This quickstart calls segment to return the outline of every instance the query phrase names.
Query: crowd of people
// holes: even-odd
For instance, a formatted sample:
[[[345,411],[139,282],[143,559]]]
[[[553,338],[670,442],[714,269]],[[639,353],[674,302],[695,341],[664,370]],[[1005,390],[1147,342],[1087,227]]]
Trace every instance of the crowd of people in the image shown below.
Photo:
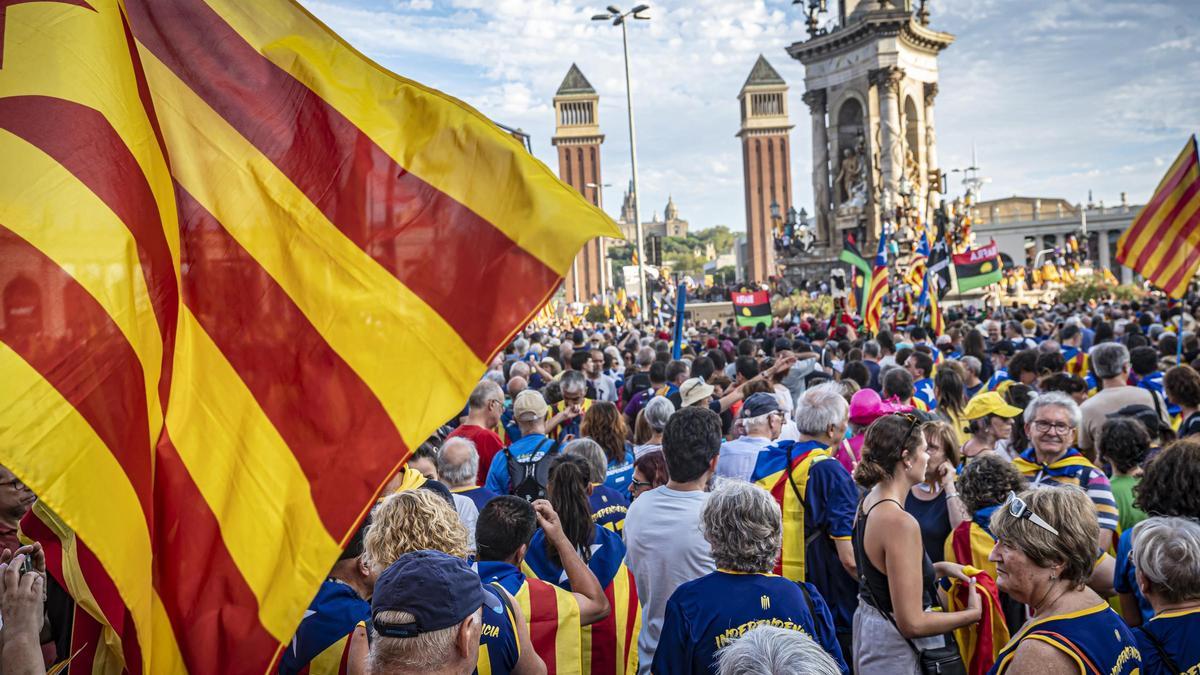
[[[680,345],[659,329],[592,324],[527,328],[496,357],[458,414],[414,452],[333,567],[280,660],[279,673],[819,674],[846,673],[1200,673],[1200,343],[1187,308],[1150,301],[952,314],[942,336],[915,325],[864,337],[844,321],[797,315],[749,331],[723,322],[689,324]],[[44,564],[38,546],[19,546],[16,527],[36,496],[0,466],[0,673],[33,673],[54,660],[56,639],[44,625]]]

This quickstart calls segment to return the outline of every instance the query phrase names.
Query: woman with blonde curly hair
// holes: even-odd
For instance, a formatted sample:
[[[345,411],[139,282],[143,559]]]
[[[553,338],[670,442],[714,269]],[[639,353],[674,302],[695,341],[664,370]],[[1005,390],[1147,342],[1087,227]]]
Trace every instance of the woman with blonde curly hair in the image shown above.
[[[608,463],[605,485],[619,492],[625,492],[628,488],[633,471],[634,456],[633,447],[627,440],[628,431],[624,418],[615,404],[608,402],[597,401],[585,413],[580,428],[580,437],[592,438],[604,450]]]
[[[371,521],[363,540],[363,559],[374,580],[403,554],[421,550],[434,550],[465,559],[468,553],[468,533],[454,509],[441,495],[429,490],[418,489],[394,493],[381,500],[372,512]],[[483,612],[484,627],[479,642],[489,648],[479,652],[479,669],[494,672],[508,672],[534,675],[546,673],[544,663],[533,650],[526,622],[519,606],[506,592],[491,585],[483,586],[507,611],[499,614],[492,612]],[[346,671],[352,675],[367,672],[368,642],[365,626],[359,626],[351,637]]]

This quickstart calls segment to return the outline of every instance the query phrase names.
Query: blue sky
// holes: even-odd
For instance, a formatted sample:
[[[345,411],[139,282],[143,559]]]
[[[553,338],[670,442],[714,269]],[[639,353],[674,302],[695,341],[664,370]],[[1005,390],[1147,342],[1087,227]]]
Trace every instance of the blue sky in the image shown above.
[[[1124,190],[1132,203],[1143,203],[1189,135],[1200,131],[1200,1],[1185,0],[930,0],[933,28],[956,34],[956,42],[941,55],[937,119],[939,157],[944,169],[969,166],[973,144],[983,173],[993,181],[984,188],[984,199],[1015,194],[1081,200],[1093,189],[1096,200],[1115,205]],[[552,0],[300,0],[309,9],[367,55],[400,74],[458,97],[498,122],[530,132],[534,154],[554,168],[552,96],[572,62],[576,62],[601,95],[602,159],[606,210],[615,215],[630,174],[620,30],[588,19],[608,1]],[[799,206],[811,207],[810,122],[802,101],[804,68],[782,50],[805,35],[801,13],[787,0],[660,0],[650,3],[653,20],[630,26],[643,217],[662,210],[670,193],[693,229],[722,224],[741,231],[745,221],[736,95],[759,53],[764,53],[791,86],[794,192]]]

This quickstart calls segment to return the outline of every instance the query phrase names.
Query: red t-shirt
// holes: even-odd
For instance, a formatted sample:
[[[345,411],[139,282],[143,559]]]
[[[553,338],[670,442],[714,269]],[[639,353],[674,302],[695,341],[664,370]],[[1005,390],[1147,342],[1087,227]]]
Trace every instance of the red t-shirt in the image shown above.
[[[448,437],[463,437],[469,439],[475,444],[479,457],[479,470],[476,485],[484,484],[494,457],[502,449],[503,444],[499,436],[491,430],[475,425],[461,425],[450,433]]]

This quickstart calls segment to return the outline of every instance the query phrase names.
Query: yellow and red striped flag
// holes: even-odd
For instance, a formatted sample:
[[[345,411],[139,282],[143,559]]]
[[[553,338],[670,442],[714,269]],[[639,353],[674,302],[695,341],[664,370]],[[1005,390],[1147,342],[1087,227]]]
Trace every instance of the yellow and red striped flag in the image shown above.
[[[517,141],[460,101],[388,72],[352,49],[291,0],[12,0],[0,6],[0,251],[0,460],[42,500],[25,532],[47,544],[50,566],[94,622],[76,625],[76,642],[88,645],[74,668],[100,673],[266,673],[377,493],[418,443],[458,410],[494,353],[545,305],[585,240],[620,234],[614,223],[529,155]]]
[[[1183,298],[1200,262],[1200,154],[1197,150],[1197,136],[1193,135],[1167,172],[1147,204],[1141,209],[1128,230],[1120,237],[1117,247],[1117,260],[1141,274],[1173,298]]]
[[[877,254],[874,260],[873,270],[863,312],[863,322],[864,328],[872,333],[879,333],[884,300],[889,289],[888,284],[888,270],[886,240],[886,231],[881,231]]]

